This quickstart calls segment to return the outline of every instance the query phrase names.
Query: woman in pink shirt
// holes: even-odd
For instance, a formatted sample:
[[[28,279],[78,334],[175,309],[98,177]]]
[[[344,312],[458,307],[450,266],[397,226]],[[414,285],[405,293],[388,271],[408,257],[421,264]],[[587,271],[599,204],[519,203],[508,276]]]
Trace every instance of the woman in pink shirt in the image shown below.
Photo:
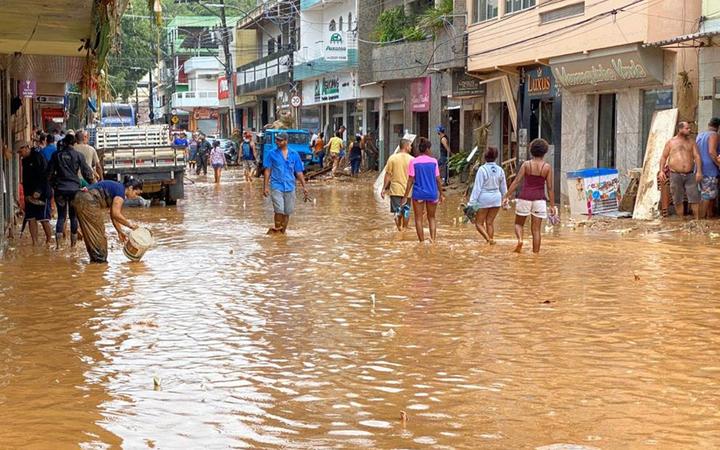
[[[445,199],[442,189],[442,184],[437,160],[431,154],[431,142],[425,138],[420,138],[418,149],[419,153],[417,157],[410,161],[408,172],[409,176],[405,194],[400,206],[406,205],[412,191],[412,201],[417,235],[420,242],[424,242],[424,214],[427,213],[431,243],[436,240],[437,229],[435,216],[437,204]]]
[[[217,140],[213,142],[213,146],[210,155],[210,162],[214,171],[214,179],[215,183],[220,183],[221,174],[222,170],[226,165],[226,160],[225,155],[223,150],[220,146],[220,142]]]

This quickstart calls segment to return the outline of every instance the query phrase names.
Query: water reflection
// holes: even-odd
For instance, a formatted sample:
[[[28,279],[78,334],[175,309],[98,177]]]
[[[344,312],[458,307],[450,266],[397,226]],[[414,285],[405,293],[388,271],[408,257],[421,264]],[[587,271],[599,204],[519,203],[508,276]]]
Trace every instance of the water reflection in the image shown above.
[[[413,232],[396,233],[385,206],[376,204],[366,183],[313,185],[314,203],[299,203],[287,237],[265,236],[272,210],[256,184],[252,190],[231,170],[220,187],[201,181],[188,188],[188,199],[176,208],[133,209],[127,215],[151,226],[159,244],[138,264],[129,264],[116,247],[106,268],[86,265],[74,254],[18,247],[0,266],[0,325],[2,340],[0,403],[0,442],[9,446],[102,443],[127,447],[364,448],[530,448],[561,443],[601,448],[713,448],[720,444],[717,388],[719,325],[713,295],[717,284],[706,269],[717,262],[716,245],[703,238],[693,240],[671,235],[627,238],[619,234],[558,230],[546,237],[541,256],[512,254],[511,215],[500,216],[498,246],[484,246],[470,226],[457,226],[457,199],[441,207],[438,245],[417,245]]]

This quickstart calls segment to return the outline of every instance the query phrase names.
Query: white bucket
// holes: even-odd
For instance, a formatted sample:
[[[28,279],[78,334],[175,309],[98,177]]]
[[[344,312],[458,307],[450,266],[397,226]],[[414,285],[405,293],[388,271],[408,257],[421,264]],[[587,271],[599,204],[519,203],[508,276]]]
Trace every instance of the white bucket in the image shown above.
[[[154,240],[150,231],[145,228],[139,228],[134,230],[129,234],[124,246],[123,251],[126,257],[132,261],[139,261],[148,249],[154,244]]]

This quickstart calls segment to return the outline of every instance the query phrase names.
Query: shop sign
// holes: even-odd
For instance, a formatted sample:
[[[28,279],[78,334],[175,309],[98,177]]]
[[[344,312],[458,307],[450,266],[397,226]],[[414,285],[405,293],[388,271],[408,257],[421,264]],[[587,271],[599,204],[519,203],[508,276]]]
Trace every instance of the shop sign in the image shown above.
[[[277,108],[282,109],[287,109],[291,107],[290,100],[290,93],[288,87],[282,87],[278,88],[276,96],[276,104]]]
[[[554,97],[557,95],[554,78],[551,69],[548,67],[539,67],[535,69],[529,69],[526,73],[526,81],[525,85],[528,98],[532,99]]]
[[[607,55],[593,57],[584,55],[573,58],[563,57],[551,62],[552,70],[555,80],[560,86],[567,89],[615,87],[624,87],[658,82],[662,82],[663,68],[663,61],[662,50],[656,49],[643,49],[637,48],[630,51],[625,50]]]
[[[226,76],[224,75],[218,78],[218,99],[220,100],[229,99],[229,88]],[[232,76],[235,85],[235,89],[237,89],[237,75],[235,72]]]
[[[217,110],[212,109],[208,108],[201,107],[193,109],[193,117],[195,120],[199,120],[218,119],[219,115]]]
[[[334,31],[332,31],[327,35],[327,39],[325,47],[324,58],[327,61],[348,61],[348,51],[345,33]]]
[[[430,77],[426,77],[411,82],[410,91],[411,89],[411,112],[427,112],[430,108]]]
[[[472,97],[485,95],[486,85],[480,79],[470,76],[464,71],[454,71],[452,74],[452,97]]]
[[[19,88],[22,98],[34,98],[37,90],[36,87],[36,80],[23,80],[19,82],[20,88]]]

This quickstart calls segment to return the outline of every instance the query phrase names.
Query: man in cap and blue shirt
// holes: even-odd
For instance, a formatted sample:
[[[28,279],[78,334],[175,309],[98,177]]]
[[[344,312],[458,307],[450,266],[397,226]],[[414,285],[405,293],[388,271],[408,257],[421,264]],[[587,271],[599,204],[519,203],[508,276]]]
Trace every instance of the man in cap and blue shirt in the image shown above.
[[[308,200],[308,192],[303,174],[304,166],[298,153],[288,147],[288,135],[284,131],[275,135],[276,147],[265,153],[263,158],[264,174],[264,197],[271,197],[274,210],[274,226],[268,230],[268,234],[285,233],[291,215],[295,209],[296,187],[296,180],[300,181],[305,199]]]

